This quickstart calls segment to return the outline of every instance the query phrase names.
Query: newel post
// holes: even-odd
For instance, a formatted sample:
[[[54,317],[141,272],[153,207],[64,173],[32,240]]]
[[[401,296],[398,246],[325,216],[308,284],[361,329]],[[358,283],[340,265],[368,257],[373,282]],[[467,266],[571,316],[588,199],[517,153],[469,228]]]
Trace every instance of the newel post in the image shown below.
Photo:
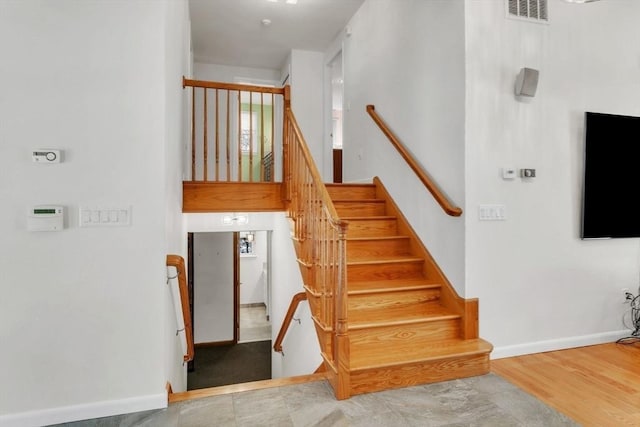
[[[336,320],[334,325],[335,347],[334,359],[336,363],[337,373],[337,387],[335,391],[337,399],[345,399],[349,398],[351,393],[350,378],[350,342],[348,334],[348,309],[346,259],[346,238],[348,223],[344,221],[340,221],[337,225],[338,229],[338,255],[336,289],[335,288],[336,299],[335,314]]]

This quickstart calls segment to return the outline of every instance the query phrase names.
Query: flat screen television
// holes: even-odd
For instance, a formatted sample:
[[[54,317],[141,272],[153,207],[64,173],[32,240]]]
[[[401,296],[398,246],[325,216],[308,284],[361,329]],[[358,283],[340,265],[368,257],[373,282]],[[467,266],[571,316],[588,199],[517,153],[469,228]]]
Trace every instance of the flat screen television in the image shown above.
[[[585,156],[581,239],[626,238],[640,237],[640,211],[636,208],[640,194],[640,117],[585,112]]]

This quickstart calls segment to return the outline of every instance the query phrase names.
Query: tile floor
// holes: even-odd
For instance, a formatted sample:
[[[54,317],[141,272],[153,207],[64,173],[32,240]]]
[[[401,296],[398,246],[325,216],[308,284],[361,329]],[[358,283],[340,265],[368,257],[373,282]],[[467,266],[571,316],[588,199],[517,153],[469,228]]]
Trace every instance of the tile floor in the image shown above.
[[[523,391],[494,374],[484,376],[362,395],[343,401],[336,401],[329,384],[323,381],[212,397],[172,404],[168,409],[64,424],[65,427],[123,427],[127,426],[194,427],[206,426],[253,427],[298,427],[387,426],[391,427],[412,426],[456,427],[469,426],[508,427],[514,426],[545,427],[578,426],[574,422]]]
[[[243,343],[267,340],[271,340],[272,332],[270,322],[266,320],[266,307],[263,305],[259,306],[241,306],[239,317],[240,322],[239,343]]]

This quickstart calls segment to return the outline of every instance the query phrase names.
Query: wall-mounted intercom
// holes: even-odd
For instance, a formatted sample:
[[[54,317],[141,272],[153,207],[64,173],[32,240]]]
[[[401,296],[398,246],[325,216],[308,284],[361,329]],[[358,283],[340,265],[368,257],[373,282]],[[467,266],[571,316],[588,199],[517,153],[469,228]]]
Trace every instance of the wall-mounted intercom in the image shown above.
[[[27,214],[27,227],[28,231],[60,231],[64,229],[64,209],[62,206],[46,205],[41,205],[30,207]]]

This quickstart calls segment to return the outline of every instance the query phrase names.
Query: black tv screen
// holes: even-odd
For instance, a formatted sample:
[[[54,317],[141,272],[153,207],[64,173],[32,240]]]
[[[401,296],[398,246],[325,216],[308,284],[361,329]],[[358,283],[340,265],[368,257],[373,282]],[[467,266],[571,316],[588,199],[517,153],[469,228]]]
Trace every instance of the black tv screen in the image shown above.
[[[636,208],[640,191],[640,117],[607,114],[590,112],[586,112],[585,117],[586,130],[582,222],[582,231],[581,235],[582,239],[640,237],[640,211]]]

